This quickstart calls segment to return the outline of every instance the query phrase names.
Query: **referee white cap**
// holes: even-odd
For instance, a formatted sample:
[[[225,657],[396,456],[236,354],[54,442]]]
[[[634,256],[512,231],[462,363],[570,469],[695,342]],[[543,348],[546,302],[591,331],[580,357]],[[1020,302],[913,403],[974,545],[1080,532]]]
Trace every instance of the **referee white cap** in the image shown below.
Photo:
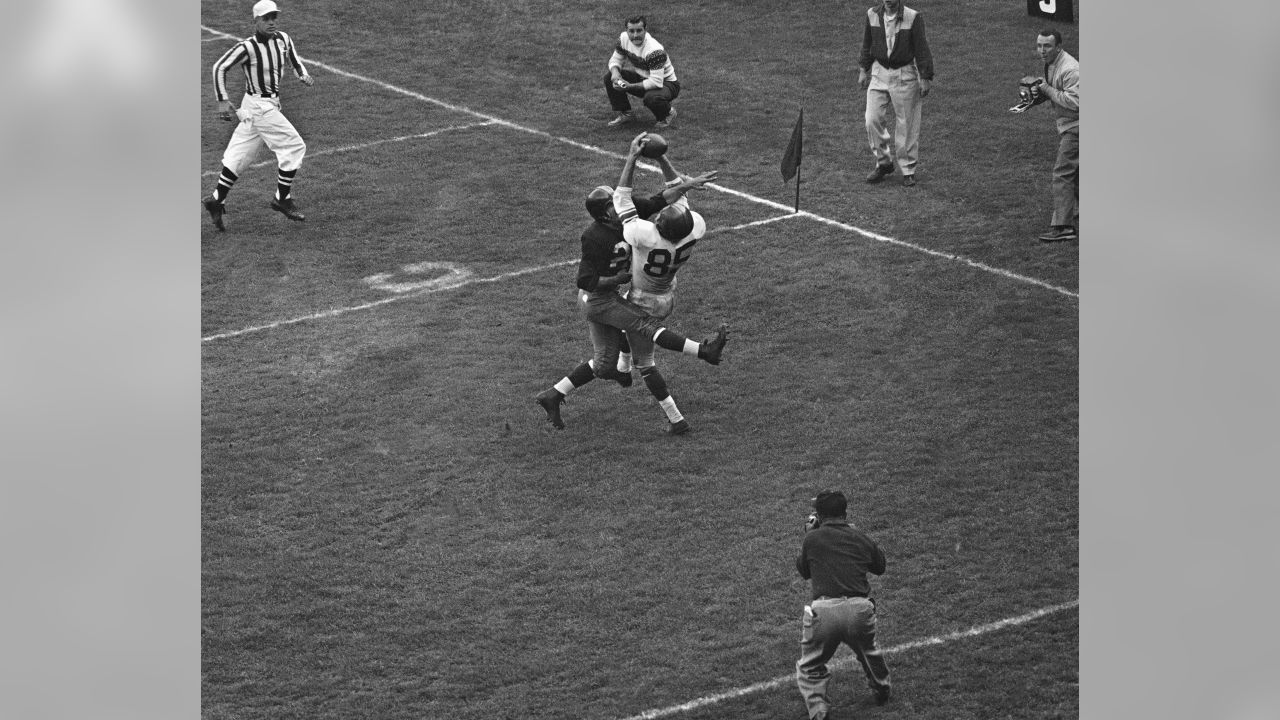
[[[273,0],[259,0],[253,7],[253,14],[254,18],[260,17],[272,12],[278,12],[278,8],[276,4]]]

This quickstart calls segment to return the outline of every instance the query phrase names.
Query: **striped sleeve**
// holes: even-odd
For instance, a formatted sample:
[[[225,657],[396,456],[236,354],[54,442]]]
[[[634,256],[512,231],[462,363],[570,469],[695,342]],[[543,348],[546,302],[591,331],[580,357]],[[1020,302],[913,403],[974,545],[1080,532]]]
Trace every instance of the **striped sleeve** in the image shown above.
[[[625,224],[638,219],[639,215],[632,197],[632,188],[623,186],[619,186],[615,190],[613,197],[614,206],[620,221]]]
[[[282,31],[280,34],[285,38],[286,56],[293,68],[296,76],[300,78],[308,74],[306,69],[297,54],[293,39]]]
[[[242,40],[226,52],[213,66],[212,73],[216,100],[220,102],[228,100],[229,98],[226,86],[226,74],[234,66],[245,61],[247,57],[247,50]]]
[[[622,68],[624,57],[621,48],[616,45],[606,67],[611,70],[614,68]]]
[[[661,62],[650,68],[648,76],[643,82],[643,86],[647,89],[655,89],[663,87],[665,80],[675,80],[675,72],[669,58],[662,52],[660,58],[655,58]]]

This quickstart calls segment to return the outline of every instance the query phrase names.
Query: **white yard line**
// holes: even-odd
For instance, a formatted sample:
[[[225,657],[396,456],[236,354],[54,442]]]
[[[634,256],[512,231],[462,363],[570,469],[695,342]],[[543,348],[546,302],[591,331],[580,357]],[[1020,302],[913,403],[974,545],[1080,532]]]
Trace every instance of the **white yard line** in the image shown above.
[[[376,140],[365,143],[309,152],[306,157],[311,158],[336,153],[354,151],[366,149],[389,143],[428,138],[443,133],[470,129],[494,124],[491,120],[461,125],[452,126],[417,134]],[[273,158],[251,164],[251,167],[261,167],[269,165],[274,165],[278,162]],[[202,177],[217,176],[221,170],[210,170],[202,173]]]
[[[893,654],[923,647],[933,646],[982,635],[1009,627],[1027,623],[1045,616],[1078,607],[1080,601],[1075,600],[1043,608],[1021,615],[952,633],[914,641],[884,649],[885,654]],[[699,698],[682,704],[644,711],[624,720],[651,720],[670,716],[752,694],[793,686],[795,682],[795,674],[787,674],[770,680]],[[855,666],[855,659],[851,654],[829,664],[829,668],[843,668]],[[853,686],[862,687],[856,681]]]
[[[303,58],[307,62],[337,75],[364,82],[453,111],[468,114],[494,124],[557,141],[580,149],[620,160],[625,159],[624,155],[516,123],[434,98],[372,78],[340,69],[310,58]],[[939,258],[957,262],[1016,281],[1027,283],[1051,290],[1065,296],[1078,299],[1078,293],[1040,280],[997,268],[957,255],[928,249],[913,243],[898,240],[802,210],[801,215],[861,235],[867,238],[922,252]],[[711,183],[706,187],[789,213],[793,209],[788,205]],[[235,36],[201,25],[202,29],[209,33],[229,39],[240,39]],[[638,163],[639,167],[655,172],[660,171],[656,166],[646,163]]]
[[[352,306],[341,307],[302,316],[202,337],[203,343],[233,338],[258,332],[275,329],[308,321],[335,317],[358,311],[367,310],[397,302],[478,283],[491,283],[577,263],[579,259],[570,259],[548,264],[524,268],[488,277],[467,277],[445,285],[430,287],[377,300]],[[727,232],[771,223],[800,216],[793,214],[764,219],[740,225],[709,230],[708,234]]]
[[[718,228],[709,232],[726,232],[775,222],[786,219],[804,217],[880,242],[891,244],[962,264],[1016,281],[1029,283],[1078,300],[1078,293],[1043,281],[991,266],[959,255],[933,250],[910,242],[898,240],[806,211],[795,212],[787,205],[712,183],[706,187],[788,213],[782,215],[731,227]],[[379,144],[427,137],[443,132],[487,125],[498,125],[551,139],[586,151],[621,160],[624,155],[449,103],[406,89],[306,58],[307,62],[338,75],[365,82],[450,110],[480,118],[483,122],[452,127],[426,133],[318,152],[313,155],[361,149]],[[221,340],[318,319],[334,317],[475,283],[490,283],[577,263],[577,258],[525,268],[489,277],[467,279],[458,283],[390,297],[375,301],[203,337],[202,342]],[[906,643],[884,649],[889,654],[947,643],[981,635],[1033,621],[1045,616],[1078,607],[1079,601],[1075,600],[965,630]],[[625,720],[650,720],[673,715],[755,693],[784,687],[795,682],[793,674],[787,674],[763,682],[700,698],[682,704],[644,711]],[[847,656],[830,664],[832,668],[851,667],[855,660]],[[239,39],[232,35],[202,26],[205,31],[226,39]],[[642,162],[637,166],[653,172],[660,171],[656,166]]]

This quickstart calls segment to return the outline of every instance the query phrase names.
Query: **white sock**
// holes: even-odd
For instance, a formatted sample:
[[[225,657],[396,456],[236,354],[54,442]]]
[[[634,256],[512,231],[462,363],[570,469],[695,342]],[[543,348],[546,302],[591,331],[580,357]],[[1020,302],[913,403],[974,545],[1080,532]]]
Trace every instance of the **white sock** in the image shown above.
[[[553,388],[558,391],[563,395],[569,394],[575,387],[567,376],[556,383]]]
[[[683,353],[697,357],[700,347],[700,343],[687,339],[686,338],[682,351]]]
[[[617,371],[624,373],[630,373],[632,370],[632,357],[631,353],[620,353],[617,365]]]
[[[672,396],[668,395],[667,397],[659,401],[659,404],[672,424],[677,423],[684,419],[683,415],[680,413]]]

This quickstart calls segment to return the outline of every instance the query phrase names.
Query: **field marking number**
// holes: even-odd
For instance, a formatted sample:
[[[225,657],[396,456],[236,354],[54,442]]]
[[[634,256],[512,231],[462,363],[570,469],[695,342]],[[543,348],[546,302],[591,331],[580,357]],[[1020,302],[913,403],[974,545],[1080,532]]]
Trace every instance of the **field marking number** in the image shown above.
[[[451,262],[423,262],[402,266],[399,273],[379,273],[362,279],[373,289],[401,294],[426,289],[439,290],[459,286],[466,283],[474,274],[468,267]],[[424,275],[439,272],[445,273],[429,279],[407,282],[391,282],[397,275]]]

